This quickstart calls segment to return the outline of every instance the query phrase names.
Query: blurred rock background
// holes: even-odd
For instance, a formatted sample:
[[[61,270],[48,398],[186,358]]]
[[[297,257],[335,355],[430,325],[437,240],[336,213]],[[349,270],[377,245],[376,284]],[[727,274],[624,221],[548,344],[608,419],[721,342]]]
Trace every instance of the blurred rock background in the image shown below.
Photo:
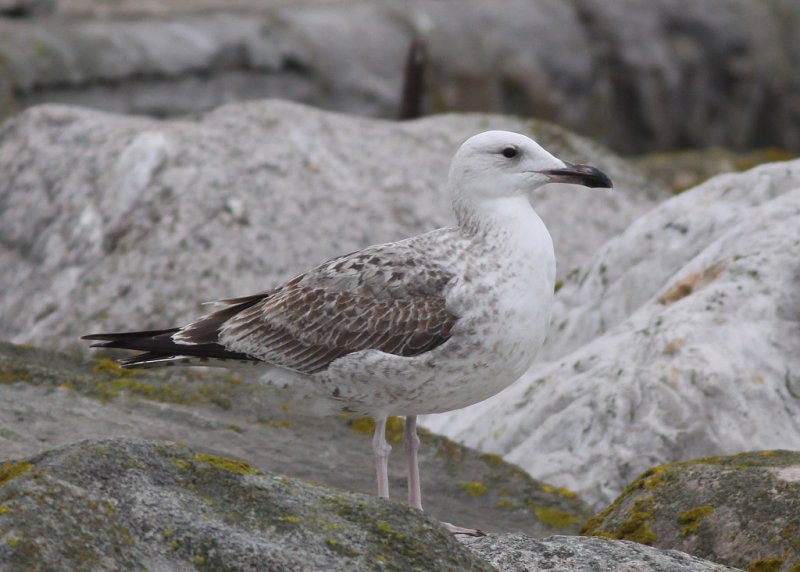
[[[120,112],[162,117],[204,111],[235,100],[275,97],[308,103],[322,108],[373,117],[395,117],[405,52],[414,37],[425,41],[430,62],[424,108],[431,113],[451,111],[489,111],[551,120],[627,154],[715,146],[739,150],[773,147],[797,154],[800,150],[800,6],[795,0],[503,0],[487,3],[480,0],[233,0],[219,3],[210,0],[2,0],[0,27],[0,117],[42,102],[64,102]]]
[[[370,493],[369,428],[353,420],[273,416],[267,395],[221,374],[187,372],[126,375],[106,360],[90,360],[76,337],[89,331],[170,326],[202,313],[201,302],[263,289],[333,255],[452,223],[443,185],[449,159],[460,142],[478,130],[509,129],[530,135],[563,158],[596,164],[613,176],[614,193],[551,185],[533,199],[554,238],[559,265],[552,333],[538,363],[512,389],[470,409],[428,418],[423,447],[424,480],[433,516],[499,532],[575,534],[592,509],[600,511],[583,530],[606,540],[557,537],[539,543],[522,534],[493,536],[467,546],[500,569],[602,569],[623,558],[641,558],[643,570],[717,569],[716,565],[626,544],[630,540],[749,569],[787,571],[800,564],[797,454],[774,449],[800,450],[800,163],[800,81],[800,3],[793,0],[338,0],[276,1],[0,0],[0,219],[0,338],[19,345],[0,344],[0,460],[25,457],[25,462],[0,464],[0,567],[82,557],[42,535],[34,504],[13,500],[26,491],[46,491],[39,478],[93,490],[92,450],[130,448],[134,464],[161,454],[159,439],[177,440],[200,452],[179,454],[190,460],[209,453],[248,460],[255,468]],[[117,506],[132,539],[125,557],[137,565],[195,569],[224,552],[243,567],[264,530],[287,532],[284,514],[232,526],[242,545],[184,525],[199,508],[232,525],[196,498],[161,523],[163,544],[155,545],[138,499],[123,487],[95,500]],[[316,551],[298,556],[346,568],[383,561],[367,538],[396,542],[378,524],[399,516],[377,502],[344,537],[315,537]],[[425,62],[419,105],[423,119],[399,122],[404,62],[415,39]],[[51,463],[41,451],[62,445],[84,458],[79,470]],[[80,534],[92,536],[92,521],[68,498],[54,513],[53,521],[76,511]],[[403,470],[397,454],[392,465],[393,496],[402,497]],[[147,438],[149,445],[115,441],[74,445],[78,439]],[[271,486],[241,474],[231,491]],[[252,504],[231,494],[216,501],[246,512]],[[16,546],[46,548],[49,561],[23,555]],[[95,543],[93,550],[113,563],[117,548]],[[734,528],[748,547],[739,551],[728,537]],[[169,473],[158,461],[143,481]],[[697,490],[697,474],[714,486]],[[298,503],[313,502],[298,485]]]

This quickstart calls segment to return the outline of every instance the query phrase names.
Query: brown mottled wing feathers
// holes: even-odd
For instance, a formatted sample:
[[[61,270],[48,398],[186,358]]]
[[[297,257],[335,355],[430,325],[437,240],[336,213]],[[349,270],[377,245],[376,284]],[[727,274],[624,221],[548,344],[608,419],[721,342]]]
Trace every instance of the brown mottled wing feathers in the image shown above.
[[[422,260],[403,243],[397,243],[391,248],[371,248],[332,260],[276,289],[254,296],[226,301],[230,305],[182,329],[176,339],[191,343],[219,343],[227,349],[303,373],[314,373],[325,369],[335,359],[360,350],[375,349],[400,356],[415,356],[430,350],[446,341],[457,318],[446,309],[445,288],[452,277],[439,266]]]

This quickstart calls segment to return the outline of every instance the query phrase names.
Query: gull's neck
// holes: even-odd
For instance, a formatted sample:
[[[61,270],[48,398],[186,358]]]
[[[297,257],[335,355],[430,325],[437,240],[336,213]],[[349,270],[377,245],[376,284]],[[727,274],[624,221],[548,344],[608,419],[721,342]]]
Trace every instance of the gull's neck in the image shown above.
[[[512,196],[499,198],[480,199],[476,200],[463,197],[454,198],[453,206],[460,231],[466,236],[473,238],[488,238],[508,232],[523,231],[538,227],[541,222],[538,216],[534,211],[525,195],[520,194]]]

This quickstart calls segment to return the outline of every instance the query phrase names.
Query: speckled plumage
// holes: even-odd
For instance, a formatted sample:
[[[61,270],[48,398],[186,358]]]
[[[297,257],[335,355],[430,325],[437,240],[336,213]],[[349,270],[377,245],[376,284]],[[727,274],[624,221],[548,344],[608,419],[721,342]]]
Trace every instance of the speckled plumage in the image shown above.
[[[254,375],[266,387],[275,390],[276,399],[295,403],[302,411],[318,413],[354,412],[373,416],[378,421],[374,439],[379,495],[388,496],[387,467],[389,448],[383,435],[387,415],[406,415],[409,421],[404,435],[409,469],[409,503],[422,508],[417,461],[416,415],[458,409],[487,398],[513,383],[531,364],[546,335],[554,291],[555,261],[550,234],[529,203],[529,192],[549,181],[577,182],[589,186],[611,186],[610,179],[595,168],[563,163],[526,137],[508,132],[485,132],[465,142],[455,155],[447,180],[458,225],[392,243],[373,246],[330,260],[276,288],[255,295],[218,302],[222,308],[184,327],[152,332],[95,335],[88,338],[107,341],[101,346],[144,350],[144,354],[123,361],[125,367],[171,363],[213,363],[236,367],[246,375]],[[453,532],[476,532],[451,526]]]
[[[302,374],[313,374],[325,371],[334,360],[356,351],[374,349],[400,356],[419,355],[447,341],[456,318],[446,307],[444,289],[454,276],[439,264],[415,251],[415,240],[371,247],[333,259],[275,289],[250,297],[223,302],[227,307],[188,326],[174,335],[178,343],[203,343],[212,340],[229,349]]]

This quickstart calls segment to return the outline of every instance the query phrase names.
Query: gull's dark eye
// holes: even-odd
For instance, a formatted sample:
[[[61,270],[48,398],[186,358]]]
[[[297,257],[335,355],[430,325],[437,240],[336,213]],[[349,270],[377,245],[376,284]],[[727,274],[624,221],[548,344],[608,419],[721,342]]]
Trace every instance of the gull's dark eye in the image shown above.
[[[510,146],[505,148],[504,148],[502,152],[502,155],[507,158],[513,158],[517,156],[518,152],[517,148]]]

